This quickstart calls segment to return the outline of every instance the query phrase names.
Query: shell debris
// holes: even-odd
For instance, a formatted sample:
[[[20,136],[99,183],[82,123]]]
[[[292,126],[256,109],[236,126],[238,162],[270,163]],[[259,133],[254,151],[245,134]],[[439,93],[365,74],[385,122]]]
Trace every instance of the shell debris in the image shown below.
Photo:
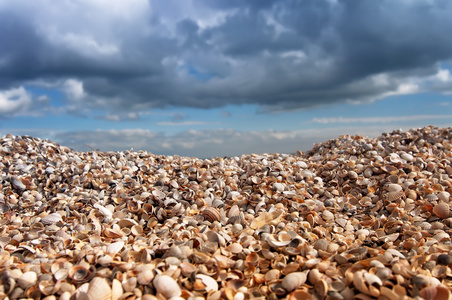
[[[54,143],[27,136],[7,135],[0,139],[0,198],[1,216],[0,259],[0,299],[7,299],[298,299],[450,299],[452,286],[452,221],[451,206],[452,180],[452,128],[428,127],[405,131],[398,130],[373,138],[345,135],[314,146],[312,150],[295,154],[264,153],[221,158],[202,159],[187,157],[154,155],[145,151],[101,152],[79,152]]]

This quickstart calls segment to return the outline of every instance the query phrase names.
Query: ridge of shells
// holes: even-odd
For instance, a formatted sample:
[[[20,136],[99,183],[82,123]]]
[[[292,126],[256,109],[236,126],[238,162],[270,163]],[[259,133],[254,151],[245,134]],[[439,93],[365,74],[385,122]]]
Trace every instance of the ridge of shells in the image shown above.
[[[452,284],[451,201],[452,185],[452,129],[429,126],[404,132],[398,130],[373,138],[346,135],[315,145],[309,152],[292,154],[267,153],[208,159],[156,155],[145,151],[99,152],[78,152],[50,141],[27,136],[7,135],[0,139],[0,204],[2,215],[0,219],[0,297],[12,299],[26,298],[43,299],[170,299],[369,299],[450,299]]]

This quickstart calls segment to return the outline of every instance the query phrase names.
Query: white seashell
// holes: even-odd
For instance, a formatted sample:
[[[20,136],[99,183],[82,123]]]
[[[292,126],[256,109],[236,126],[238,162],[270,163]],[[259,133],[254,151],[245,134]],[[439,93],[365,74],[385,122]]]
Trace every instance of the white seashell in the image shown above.
[[[290,292],[294,290],[299,287],[306,282],[307,278],[307,273],[305,272],[296,272],[288,274],[284,277],[281,283],[283,287],[286,291]]]
[[[218,283],[212,277],[202,274],[197,274],[196,277],[197,278],[201,280],[205,286],[205,288],[207,292],[214,291],[218,291]]]
[[[279,247],[283,247],[289,245],[291,241],[290,239],[286,240],[278,240],[272,235],[270,235],[266,240],[266,241],[271,247],[275,248]]]
[[[105,278],[99,277],[94,277],[89,284],[88,290],[87,292],[87,296],[89,300],[110,300],[112,297],[112,291],[110,286]]]
[[[450,193],[445,191],[443,191],[439,193],[438,192],[437,196],[439,199],[445,202],[449,202],[450,198]]]
[[[167,298],[175,297],[179,297],[181,294],[181,290],[179,286],[175,280],[171,277],[166,275],[159,275],[153,280],[153,284],[158,293]]]
[[[25,290],[26,289],[31,286],[35,285],[37,281],[37,274],[34,272],[30,271],[22,274],[17,280],[18,285]]]
[[[120,298],[124,293],[122,285],[120,281],[116,279],[113,279],[112,284],[112,293],[111,291],[112,298],[110,299],[115,300],[121,299]]]
[[[276,182],[273,185],[273,190],[276,192],[283,192],[285,188],[284,185],[284,184]]]
[[[397,184],[391,183],[387,185],[387,191],[390,192],[401,192],[403,190],[402,186],[401,186]]]
[[[113,214],[111,211],[98,203],[95,203],[93,206],[98,209],[101,214],[107,217],[111,218]]]
[[[117,254],[124,246],[124,242],[120,241],[121,242],[116,242],[109,245],[108,246],[106,252],[113,255],[113,256]]]
[[[60,221],[62,221],[62,218],[60,214],[56,213],[52,213],[48,215],[41,218],[41,222],[46,225],[51,225]]]

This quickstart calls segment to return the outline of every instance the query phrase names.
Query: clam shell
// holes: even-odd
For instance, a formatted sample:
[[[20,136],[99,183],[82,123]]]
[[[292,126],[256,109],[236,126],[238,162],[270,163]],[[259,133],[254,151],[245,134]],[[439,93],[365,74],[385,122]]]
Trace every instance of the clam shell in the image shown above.
[[[36,284],[37,282],[37,274],[34,272],[30,271],[24,273],[17,279],[17,283],[22,289],[26,289]]]
[[[420,291],[420,295],[426,300],[449,300],[451,296],[450,289],[442,285],[437,285],[439,286],[430,286],[425,288]]]
[[[181,290],[179,286],[175,280],[171,277],[166,275],[159,275],[153,280],[153,284],[158,294],[160,294],[166,298],[177,297],[181,296]]]
[[[60,221],[62,221],[62,218],[60,214],[56,213],[52,213],[48,215],[41,218],[41,223],[45,224],[46,225],[51,225]]]
[[[307,279],[307,275],[306,272],[296,272],[288,274],[284,277],[281,283],[282,286],[286,291],[291,292],[305,283]]]
[[[81,265],[77,265],[68,270],[68,275],[72,280],[73,282],[77,283],[81,283],[86,282],[90,280],[94,274],[95,269],[91,270]]]
[[[221,220],[221,215],[219,210],[215,208],[211,207],[206,207],[201,211],[201,215],[205,218],[204,219],[210,222],[218,221]]]
[[[112,295],[112,290],[108,282],[105,278],[99,277],[95,277],[90,281],[88,289],[86,295],[87,293],[88,300],[110,300]]]
[[[211,277],[203,274],[197,274],[195,278],[200,279],[205,286],[205,290],[208,292],[213,291],[218,291],[218,282]]]
[[[113,256],[117,254],[124,246],[124,242],[120,241],[111,244],[107,246],[107,248],[106,252]]]
[[[392,192],[388,192],[386,195],[386,199],[387,197],[388,201],[395,201],[405,197],[405,193],[401,191],[396,191]]]
[[[150,283],[153,279],[154,278],[154,274],[152,270],[147,268],[146,268],[140,272],[137,276],[137,280],[140,285],[146,285]]]
[[[446,203],[439,203],[433,207],[433,212],[434,214],[442,219],[446,219],[449,218],[450,214],[450,209],[448,204]]]
[[[112,284],[111,299],[113,300],[117,300],[121,298],[121,297],[124,293],[122,285],[120,281],[116,279],[113,279]]]

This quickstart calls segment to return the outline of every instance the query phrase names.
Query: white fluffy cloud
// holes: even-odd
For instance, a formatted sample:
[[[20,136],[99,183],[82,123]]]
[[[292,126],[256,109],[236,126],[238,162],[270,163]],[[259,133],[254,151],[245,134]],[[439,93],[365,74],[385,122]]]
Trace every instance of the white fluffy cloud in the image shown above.
[[[0,89],[0,116],[10,117],[22,114],[27,113],[32,104],[32,96],[22,87],[14,88],[9,90],[1,91]]]

